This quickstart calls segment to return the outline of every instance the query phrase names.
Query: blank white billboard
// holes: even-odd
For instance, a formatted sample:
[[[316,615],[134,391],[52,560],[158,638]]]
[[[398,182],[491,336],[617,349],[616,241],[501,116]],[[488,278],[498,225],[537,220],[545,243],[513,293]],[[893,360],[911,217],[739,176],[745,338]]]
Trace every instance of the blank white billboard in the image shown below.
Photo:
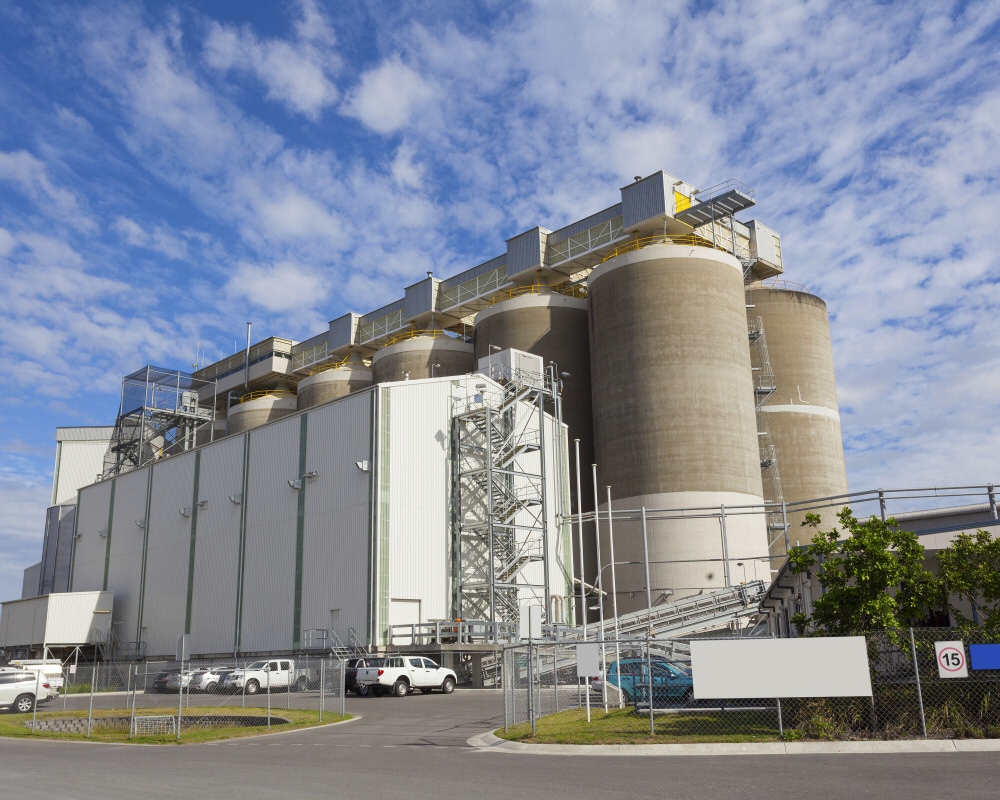
[[[871,696],[872,692],[865,637],[850,637],[777,639],[756,639],[691,641],[694,697],[698,699],[826,697]]]

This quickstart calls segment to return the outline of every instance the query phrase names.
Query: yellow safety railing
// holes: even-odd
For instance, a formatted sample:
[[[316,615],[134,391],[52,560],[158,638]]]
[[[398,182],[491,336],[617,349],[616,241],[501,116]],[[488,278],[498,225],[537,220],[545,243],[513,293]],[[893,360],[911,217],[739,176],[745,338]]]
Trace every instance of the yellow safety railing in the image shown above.
[[[810,294],[811,292],[808,287],[800,283],[784,280],[780,280],[776,278],[766,281],[760,281],[752,283],[747,287],[749,290],[762,289],[772,289],[797,292]]]
[[[660,244],[670,244],[705,247],[730,252],[729,248],[724,247],[720,244],[715,244],[710,240],[694,234],[661,234],[654,236],[634,239],[622,244],[604,256],[603,263],[625,253],[635,251],[650,246]]]
[[[319,373],[333,369],[337,369],[347,364],[350,358],[350,354],[334,362],[329,362],[318,366],[314,368],[308,373],[310,377]]]
[[[289,390],[259,390],[247,393],[241,396],[240,403],[243,403],[267,397],[282,398],[295,397],[296,393]]]
[[[419,330],[415,329],[400,333],[388,339],[383,343],[383,347],[387,347],[396,343],[420,337],[439,338],[455,338],[455,336],[443,330]]]
[[[501,291],[490,299],[489,304],[493,305],[520,296],[532,294],[560,294],[573,297],[582,298],[587,298],[587,289],[585,284],[571,285],[563,283],[554,286],[543,284],[534,284],[515,287]]]

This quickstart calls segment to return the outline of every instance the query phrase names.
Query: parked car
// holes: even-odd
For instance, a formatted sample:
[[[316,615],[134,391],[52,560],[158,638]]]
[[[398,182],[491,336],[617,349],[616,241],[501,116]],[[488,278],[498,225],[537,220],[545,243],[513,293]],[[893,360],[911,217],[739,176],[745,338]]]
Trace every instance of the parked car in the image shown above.
[[[10,666],[29,672],[40,672],[43,680],[49,682],[51,689],[51,694],[55,695],[61,692],[64,685],[63,666],[61,662],[57,660],[25,659],[27,660],[17,660],[10,662]]]
[[[153,692],[160,693],[171,691],[168,687],[168,682],[172,676],[176,676],[179,672],[176,670],[168,670],[157,673],[153,680],[150,688]],[[176,687],[172,690],[176,691]]]
[[[693,697],[693,681],[690,671],[682,665],[663,659],[652,659],[649,663],[643,658],[632,658],[610,663],[607,669],[607,680],[609,685],[620,688],[627,703],[640,699],[645,700],[648,694],[650,666],[652,671],[652,690],[654,706],[689,702]],[[601,677],[596,677],[592,687],[597,691],[601,691]]]
[[[361,684],[357,682],[357,673],[359,668],[372,667],[379,667],[383,665],[384,661],[383,657],[369,656],[352,658],[347,661],[345,668],[345,692],[353,691],[358,696],[366,696],[370,690],[369,684]]]
[[[190,683],[190,690],[195,691],[209,693],[220,691],[220,688],[226,676],[233,671],[234,667],[212,667],[208,668],[201,668],[193,672]]]
[[[243,668],[232,669],[221,684],[223,690],[229,692],[245,692],[248,696],[264,690],[292,689],[296,691],[304,691],[308,688],[319,684],[319,668],[297,668],[294,661],[290,659],[271,659],[254,662]]]
[[[414,689],[420,689],[423,694],[437,689],[446,695],[454,691],[457,681],[456,672],[440,666],[430,659],[414,656],[391,656],[386,658],[382,666],[358,668],[356,679],[357,684],[369,686],[374,693],[380,695],[391,691],[397,697],[405,696]]]
[[[44,676],[40,679],[37,673],[16,669],[2,669],[0,673],[0,707],[7,707],[11,713],[28,713],[34,710],[36,703],[41,705],[51,697],[51,685],[46,682]]]

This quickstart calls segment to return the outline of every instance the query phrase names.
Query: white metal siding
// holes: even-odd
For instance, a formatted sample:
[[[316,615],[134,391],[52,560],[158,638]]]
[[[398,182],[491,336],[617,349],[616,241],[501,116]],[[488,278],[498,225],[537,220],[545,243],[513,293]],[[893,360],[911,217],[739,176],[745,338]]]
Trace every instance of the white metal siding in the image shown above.
[[[48,595],[24,600],[4,603],[0,615],[0,646],[11,647],[43,644],[48,600]]]
[[[89,487],[80,492],[77,515],[76,532],[79,538],[75,540],[75,551],[73,560],[71,591],[101,590],[103,586],[107,540],[98,533],[108,527],[112,481],[108,480]]]
[[[206,507],[198,516],[191,622],[191,648],[193,653],[215,653],[232,652],[234,641],[239,570],[239,545],[241,505],[233,503],[229,498],[242,493],[244,436],[223,439],[202,449],[199,484],[199,499],[209,500]]]
[[[369,484],[371,473],[359,471],[356,462],[372,461],[371,438],[372,394],[365,392],[311,410],[308,415],[307,470],[318,470],[319,478],[306,482],[302,618],[302,630],[329,628],[335,624],[337,636],[347,644],[350,627],[362,641],[367,641],[370,519],[369,512]],[[335,623],[330,612],[339,608]]]
[[[192,507],[192,501],[195,453],[186,453],[162,461],[155,467],[150,504],[150,517],[147,524],[148,543],[142,626],[147,632],[145,637],[147,657],[175,654],[177,637],[184,633],[190,544],[191,519],[181,515],[179,511]],[[214,509],[205,508],[206,515]]]
[[[49,596],[46,619],[45,642],[50,645],[73,645],[95,642],[94,629],[98,628],[106,638],[111,622],[112,613],[113,593],[109,592],[88,592],[53,594]]]
[[[296,527],[298,492],[288,486],[287,481],[299,478],[299,435],[300,417],[297,415],[250,431],[250,459],[246,537],[246,574],[244,588],[242,632],[242,650],[251,652],[274,649],[291,649],[293,640]]]
[[[149,467],[124,474],[116,479],[113,525],[111,531],[111,550],[108,575],[108,589],[114,592],[115,602],[113,621],[115,634],[121,642],[135,642],[136,638],[140,599],[144,530],[135,523],[145,518],[148,471]]]
[[[61,441],[61,450],[56,478],[53,505],[59,505],[76,500],[78,490],[95,482],[103,469],[103,461],[109,442],[105,441]]]

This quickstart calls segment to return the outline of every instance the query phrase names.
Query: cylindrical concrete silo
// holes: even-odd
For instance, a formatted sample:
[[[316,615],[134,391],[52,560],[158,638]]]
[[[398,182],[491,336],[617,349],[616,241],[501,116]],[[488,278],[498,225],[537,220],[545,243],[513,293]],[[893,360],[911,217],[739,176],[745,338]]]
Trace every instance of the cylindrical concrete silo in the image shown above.
[[[297,387],[298,409],[302,410],[334,400],[356,391],[369,387],[372,383],[372,369],[361,361],[360,358],[355,357],[346,362],[330,368],[320,370],[301,380]]]
[[[759,285],[751,288],[748,316],[761,318],[776,390],[761,409],[768,440],[774,445],[784,501],[791,502],[846,494],[848,490],[828,312],[823,299],[803,291],[781,288],[768,288]],[[789,514],[789,541],[792,546],[809,541],[815,532],[801,528],[804,512]],[[842,502],[832,502],[829,511],[820,512],[825,525],[830,525]],[[779,538],[773,548],[784,554],[784,542]]]
[[[279,391],[259,396],[252,396],[259,394],[255,392],[245,400],[230,408],[228,414],[228,435],[237,434],[291,414],[297,410],[297,400],[295,395],[286,391]]]
[[[586,299],[551,291],[546,287],[535,287],[531,291],[494,303],[478,313],[475,319],[475,354],[477,363],[490,354],[490,345],[502,349],[513,348],[541,356],[546,366],[555,361],[560,371],[570,373],[564,380],[563,397],[563,421],[567,424],[571,471],[575,471],[574,438],[580,438],[580,459],[582,467],[582,506],[585,512],[593,510],[593,492],[590,466],[594,460],[590,368],[588,303]],[[596,573],[594,536],[585,537],[585,574],[589,583]],[[576,511],[576,494],[572,491],[572,508]]]
[[[648,523],[652,602],[656,604],[742,581],[744,564],[747,579],[769,580],[766,521],[761,513],[722,512],[722,508],[762,504],[760,463],[741,262],[712,248],[662,244],[619,255],[595,269],[588,279],[591,310],[591,347],[595,445],[600,484],[612,486],[614,509],[708,509],[703,515],[654,514]],[[646,606],[642,530],[638,522],[615,523],[616,562],[634,562],[618,568],[619,611],[629,611]]]
[[[413,337],[394,342],[376,353],[372,359],[372,383],[382,383],[471,373],[476,369],[472,343],[460,338],[452,337],[440,331],[417,334]]]

